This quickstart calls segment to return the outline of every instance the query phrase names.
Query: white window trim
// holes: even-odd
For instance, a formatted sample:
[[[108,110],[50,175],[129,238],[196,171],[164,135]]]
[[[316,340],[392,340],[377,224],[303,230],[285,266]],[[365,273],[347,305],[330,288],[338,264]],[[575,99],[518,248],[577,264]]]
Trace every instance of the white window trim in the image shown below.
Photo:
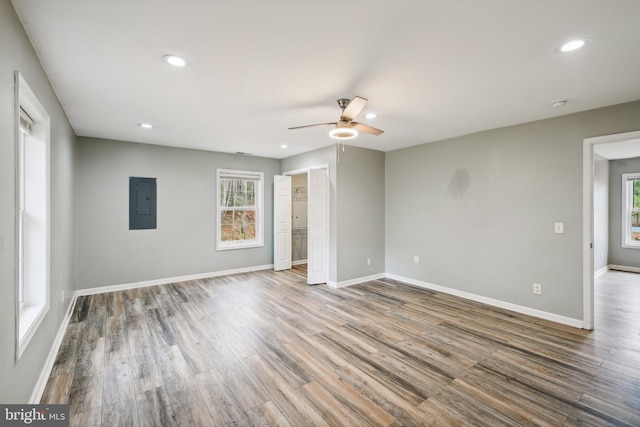
[[[635,241],[630,238],[631,232],[631,216],[632,202],[630,203],[632,195],[632,186],[628,184],[630,181],[640,179],[640,172],[636,173],[628,173],[622,174],[622,235],[621,242],[623,248],[632,249],[640,249],[640,242]]]
[[[216,199],[216,250],[219,251],[260,247],[264,247],[264,173],[255,171],[234,170],[228,169],[216,169],[216,189],[215,193]],[[220,178],[233,175],[232,176],[251,178],[257,179],[256,210],[257,219],[256,220],[256,239],[249,241],[223,242],[221,239],[221,208],[219,191],[220,187]]]
[[[16,237],[15,308],[16,320],[15,324],[16,348],[16,360],[19,360],[44,320],[50,308],[50,117],[21,74],[16,71],[15,76],[15,111],[16,163],[16,223]],[[32,133],[37,136],[45,145],[45,170],[44,207],[45,211],[44,250],[45,255],[43,276],[44,280],[43,287],[44,295],[40,302],[31,304],[28,294],[29,290],[25,289],[25,296],[24,301],[19,301],[19,295],[22,278],[18,266],[22,261],[20,250],[21,231],[18,226],[18,222],[21,212],[19,191],[21,190],[20,175],[23,169],[19,169],[21,156],[19,149],[23,132],[20,128],[20,120],[21,110],[24,110],[33,122]]]

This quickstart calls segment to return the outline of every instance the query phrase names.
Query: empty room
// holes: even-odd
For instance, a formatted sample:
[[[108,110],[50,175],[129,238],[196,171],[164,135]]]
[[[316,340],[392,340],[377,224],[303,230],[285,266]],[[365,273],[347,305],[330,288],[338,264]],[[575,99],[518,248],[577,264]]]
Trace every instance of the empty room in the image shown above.
[[[634,0],[426,1],[164,0],[108,1],[55,0],[0,0],[0,290],[0,424],[95,426],[636,426],[640,425],[640,25],[640,3]]]

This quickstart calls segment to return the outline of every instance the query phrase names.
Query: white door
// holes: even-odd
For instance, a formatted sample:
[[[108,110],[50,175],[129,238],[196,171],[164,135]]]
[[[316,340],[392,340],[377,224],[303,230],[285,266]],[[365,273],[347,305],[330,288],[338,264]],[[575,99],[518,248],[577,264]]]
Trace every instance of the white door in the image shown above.
[[[310,169],[308,176],[308,268],[308,275],[307,284],[313,284],[326,283],[328,275],[328,205],[329,183],[327,169]]]
[[[276,175],[274,178],[274,271],[283,270],[291,268],[292,236],[291,211],[291,177]]]

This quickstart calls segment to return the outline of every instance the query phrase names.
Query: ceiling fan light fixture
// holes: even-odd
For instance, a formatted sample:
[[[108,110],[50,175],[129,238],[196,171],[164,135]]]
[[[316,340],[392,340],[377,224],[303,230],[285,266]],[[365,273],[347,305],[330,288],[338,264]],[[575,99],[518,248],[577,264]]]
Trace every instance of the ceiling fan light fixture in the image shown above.
[[[356,138],[358,134],[357,130],[351,128],[345,127],[338,127],[333,129],[328,133],[331,138],[343,140]]]

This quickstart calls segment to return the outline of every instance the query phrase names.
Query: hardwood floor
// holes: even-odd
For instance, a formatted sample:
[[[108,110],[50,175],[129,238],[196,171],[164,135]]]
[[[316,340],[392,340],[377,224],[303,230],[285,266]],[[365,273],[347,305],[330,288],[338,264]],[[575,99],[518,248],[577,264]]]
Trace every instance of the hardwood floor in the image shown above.
[[[306,281],[306,280],[308,273],[308,266],[307,262],[302,264],[298,264],[292,265],[292,267],[290,271],[291,273],[296,274],[301,277]]]
[[[184,426],[344,426],[455,426],[538,425],[561,426],[640,425],[640,275],[610,271],[597,280],[596,331],[588,332],[384,279],[340,289],[308,285],[294,272],[263,271],[82,297],[78,300],[41,403],[70,403],[71,425]]]

